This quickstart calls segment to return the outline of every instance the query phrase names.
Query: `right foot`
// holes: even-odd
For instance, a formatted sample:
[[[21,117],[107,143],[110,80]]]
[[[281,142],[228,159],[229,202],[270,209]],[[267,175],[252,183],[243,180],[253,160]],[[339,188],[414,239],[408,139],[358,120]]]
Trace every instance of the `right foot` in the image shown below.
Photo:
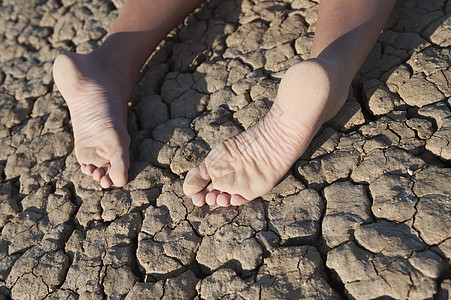
[[[100,182],[103,188],[108,188],[112,186],[122,187],[127,183],[129,163],[129,152],[130,138],[127,131],[127,103],[133,89],[131,84],[124,84],[123,74],[112,71],[110,67],[94,56],[69,53],[57,57],[53,67],[53,74],[56,85],[69,107],[75,139],[75,153],[82,172]]]
[[[305,150],[313,137],[323,123],[332,118],[345,102],[348,91],[349,83],[338,71],[338,67],[332,61],[321,59],[311,59],[302,62],[290,68],[284,76],[281,82],[274,105],[266,116],[254,125],[238,135],[214,147],[204,161],[198,166],[190,170],[186,176],[183,187],[186,195],[191,198],[196,206],[201,206],[205,204],[222,206],[241,205],[270,191]]]

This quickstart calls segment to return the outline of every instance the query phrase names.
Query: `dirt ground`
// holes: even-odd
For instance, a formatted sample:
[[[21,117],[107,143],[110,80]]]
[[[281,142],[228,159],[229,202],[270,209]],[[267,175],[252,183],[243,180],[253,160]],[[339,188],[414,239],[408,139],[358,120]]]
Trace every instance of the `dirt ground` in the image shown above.
[[[252,0],[208,1],[165,39],[144,68],[130,104],[129,131],[132,139],[130,181],[123,189],[102,190],[98,184],[82,174],[74,156],[72,130],[67,106],[54,85],[51,72],[55,56],[66,51],[89,52],[100,44],[116,18],[122,3],[118,0],[0,0],[0,299],[376,299],[448,299],[451,295],[451,68],[451,0],[399,0],[375,47],[355,78],[346,104],[337,116],[322,127],[303,156],[298,160],[284,179],[272,192],[239,208],[195,208],[181,190],[184,174],[204,158],[212,146],[252,125],[268,111],[284,71],[291,65],[308,57],[315,28],[318,5],[316,0]]]

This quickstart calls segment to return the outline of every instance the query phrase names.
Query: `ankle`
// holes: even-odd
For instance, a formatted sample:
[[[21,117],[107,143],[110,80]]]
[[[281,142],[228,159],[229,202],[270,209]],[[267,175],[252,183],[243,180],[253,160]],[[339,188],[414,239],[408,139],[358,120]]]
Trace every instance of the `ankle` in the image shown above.
[[[312,58],[293,66],[286,73],[280,84],[276,103],[284,113],[284,117],[293,120],[305,119],[311,121],[315,120],[315,124],[300,124],[303,126],[310,125],[311,128],[316,128],[333,117],[339,110],[346,100],[349,89],[349,83],[341,74],[338,64],[333,60],[325,58]],[[299,117],[305,113],[305,117]]]
[[[128,78],[133,81],[134,84],[143,66],[151,53],[152,53],[156,46],[152,44],[148,45],[142,42],[145,33],[122,32],[109,35],[102,44],[102,45],[95,50],[90,54],[100,61],[114,72],[121,74],[123,78]],[[144,51],[141,49],[145,48]]]
[[[327,101],[327,105],[325,106],[320,119],[322,124],[328,121],[334,117],[345,103],[349,92],[349,88],[351,84],[352,78],[349,74],[349,76],[345,75],[348,74],[346,66],[341,66],[338,60],[331,57],[323,56],[325,57],[321,57],[311,58],[308,60],[313,60],[323,67],[328,76],[329,84],[329,95]]]
[[[103,50],[100,51],[96,50],[87,55],[97,69],[103,74],[104,78],[108,78],[110,82],[112,87],[121,87],[118,92],[122,95],[122,98],[129,98],[133,92],[139,72],[135,72],[128,67],[127,64],[111,59],[111,57],[107,55],[103,55]]]
[[[321,54],[317,56],[311,55],[308,60],[313,60],[317,62],[326,68],[331,74],[335,74],[340,80],[340,84],[343,85],[349,86],[354,78],[355,74],[351,72],[349,67],[344,61],[344,59],[338,56],[334,55]]]
[[[307,61],[311,61],[316,63],[323,67],[325,70],[329,75],[329,76],[334,77],[335,74],[338,74],[339,66],[338,62],[336,60],[329,57],[310,57]]]
[[[102,46],[87,55],[95,61],[96,65],[107,72],[115,77],[124,79],[131,78],[135,79],[138,75],[139,72],[135,72],[128,64],[117,59],[110,54],[108,54],[106,49],[102,49]]]

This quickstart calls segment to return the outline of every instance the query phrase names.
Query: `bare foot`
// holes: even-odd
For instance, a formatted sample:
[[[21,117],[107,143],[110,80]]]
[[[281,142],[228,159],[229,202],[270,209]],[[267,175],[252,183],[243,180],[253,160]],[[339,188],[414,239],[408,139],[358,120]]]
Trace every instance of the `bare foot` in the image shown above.
[[[72,120],[75,142],[75,153],[83,173],[92,176],[95,180],[100,181],[102,187],[107,188],[113,185],[119,187],[126,184],[128,178],[130,137],[127,132],[127,102],[133,89],[124,84],[123,74],[119,74],[94,56],[69,53],[57,57],[54,64],[53,71],[55,82],[69,108]]]
[[[229,139],[213,148],[205,160],[198,166],[190,170],[186,177],[183,188],[187,196],[191,198],[195,205],[200,206],[205,204],[222,206],[241,205],[270,191],[304,151],[322,124],[334,116],[345,102],[349,87],[349,83],[342,80],[339,76],[335,64],[329,61],[311,59],[298,64],[288,70],[280,85],[276,101],[268,114],[255,125],[238,135]]]

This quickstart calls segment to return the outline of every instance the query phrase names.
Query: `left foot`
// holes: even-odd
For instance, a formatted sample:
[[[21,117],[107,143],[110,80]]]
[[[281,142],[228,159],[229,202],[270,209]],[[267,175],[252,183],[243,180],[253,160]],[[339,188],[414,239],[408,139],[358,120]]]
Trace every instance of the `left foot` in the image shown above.
[[[129,149],[130,139],[127,132],[127,103],[133,87],[130,80],[120,72],[115,72],[108,66],[92,55],[84,55],[73,53],[68,53],[57,57],[54,64],[53,72],[56,85],[66,102],[71,113],[75,144],[75,153],[83,173],[92,177],[99,182],[103,188],[108,188],[113,185],[120,187],[127,183],[129,163]]]
[[[333,117],[345,102],[349,86],[349,82],[340,82],[336,66],[330,61],[315,59],[310,59],[294,66],[287,71],[280,85],[275,103],[267,115],[256,124],[247,130],[214,147],[202,163],[188,172],[183,186],[185,194],[190,197],[196,206],[201,206],[206,203],[210,205],[228,206],[232,205],[236,206],[244,204],[270,191],[306,149],[311,140],[323,123]]]

